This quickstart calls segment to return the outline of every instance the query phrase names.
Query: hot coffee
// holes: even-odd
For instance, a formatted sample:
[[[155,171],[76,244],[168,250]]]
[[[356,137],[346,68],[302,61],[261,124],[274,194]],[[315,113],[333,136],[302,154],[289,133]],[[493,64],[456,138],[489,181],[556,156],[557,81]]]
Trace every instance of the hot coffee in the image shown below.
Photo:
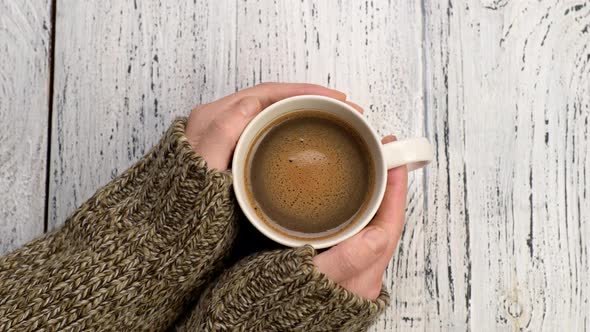
[[[375,168],[367,145],[353,129],[335,117],[313,110],[301,110],[281,116],[264,129],[254,141],[249,151],[245,177],[249,191],[249,199],[260,217],[272,227],[284,233],[298,237],[319,237],[332,234],[346,227],[363,211],[371,194],[373,186]]]

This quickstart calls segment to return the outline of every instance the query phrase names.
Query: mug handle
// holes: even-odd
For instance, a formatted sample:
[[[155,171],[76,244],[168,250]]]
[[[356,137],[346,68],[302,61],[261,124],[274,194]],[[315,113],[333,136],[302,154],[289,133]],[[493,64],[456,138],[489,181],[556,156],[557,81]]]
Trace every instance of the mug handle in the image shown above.
[[[403,165],[407,165],[409,172],[423,167],[429,163],[433,158],[433,148],[429,141],[424,137],[419,137],[415,138],[407,139],[387,143],[382,145],[383,154],[388,170]]]

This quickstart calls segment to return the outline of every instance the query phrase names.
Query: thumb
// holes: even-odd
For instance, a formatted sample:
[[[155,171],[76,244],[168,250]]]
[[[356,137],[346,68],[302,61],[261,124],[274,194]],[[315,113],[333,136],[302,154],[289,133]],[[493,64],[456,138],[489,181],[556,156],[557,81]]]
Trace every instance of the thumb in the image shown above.
[[[359,233],[326,251],[314,257],[314,263],[319,271],[335,282],[341,282],[359,275],[381,257],[387,246],[389,241],[387,233],[384,229],[378,226],[369,226]]]

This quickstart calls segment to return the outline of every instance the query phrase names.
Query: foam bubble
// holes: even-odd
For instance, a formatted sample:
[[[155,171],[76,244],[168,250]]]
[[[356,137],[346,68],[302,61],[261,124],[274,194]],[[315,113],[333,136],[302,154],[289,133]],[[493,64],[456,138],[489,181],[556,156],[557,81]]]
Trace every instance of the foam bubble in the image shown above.
[[[352,217],[363,203],[368,189],[366,181],[359,181],[358,175],[369,172],[367,163],[362,150],[346,130],[328,119],[329,125],[316,119],[299,121],[295,117],[292,124],[288,121],[274,128],[268,133],[258,149],[268,153],[260,153],[260,159],[255,159],[259,153],[255,154],[254,163],[260,167],[253,169],[252,179],[269,179],[253,185],[254,198],[262,204],[264,212],[278,224],[289,229],[306,232],[321,227],[328,229],[335,227]]]

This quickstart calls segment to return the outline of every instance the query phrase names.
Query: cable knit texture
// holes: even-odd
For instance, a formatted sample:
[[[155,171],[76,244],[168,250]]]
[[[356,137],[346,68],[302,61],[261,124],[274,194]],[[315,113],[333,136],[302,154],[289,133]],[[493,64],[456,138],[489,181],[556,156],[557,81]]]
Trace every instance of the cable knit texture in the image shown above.
[[[200,331],[364,331],[383,310],[390,299],[383,287],[379,297],[373,301],[361,298],[341,287],[316,270],[313,263],[314,249],[309,246],[299,248],[279,250],[258,254],[243,260],[224,273],[215,284],[209,287],[188,319],[177,327],[179,332]]]
[[[229,174],[208,169],[205,160],[194,153],[184,133],[186,118],[176,120],[158,144],[141,160],[123,174],[98,191],[69,218],[63,227],[0,259],[0,331],[162,331],[173,327],[178,317],[186,317],[178,325],[181,331],[237,330],[248,331],[355,331],[365,329],[385,306],[387,295],[383,292],[376,301],[365,300],[341,288],[314,269],[312,259],[315,253],[311,246],[256,254],[239,262],[225,273],[213,284],[208,284],[221,268],[237,233],[236,208],[231,191],[231,178]],[[190,312],[187,306],[198,301],[198,305]]]
[[[203,285],[228,251],[236,231],[234,207],[231,196],[231,177],[227,174],[207,169],[205,161],[194,153],[184,134],[186,119],[180,119],[175,122],[156,146],[141,160],[123,174],[98,191],[69,218],[63,228],[47,235],[0,259],[0,331],[69,331],[108,330],[132,331],[165,329],[173,323],[193,293]]]

